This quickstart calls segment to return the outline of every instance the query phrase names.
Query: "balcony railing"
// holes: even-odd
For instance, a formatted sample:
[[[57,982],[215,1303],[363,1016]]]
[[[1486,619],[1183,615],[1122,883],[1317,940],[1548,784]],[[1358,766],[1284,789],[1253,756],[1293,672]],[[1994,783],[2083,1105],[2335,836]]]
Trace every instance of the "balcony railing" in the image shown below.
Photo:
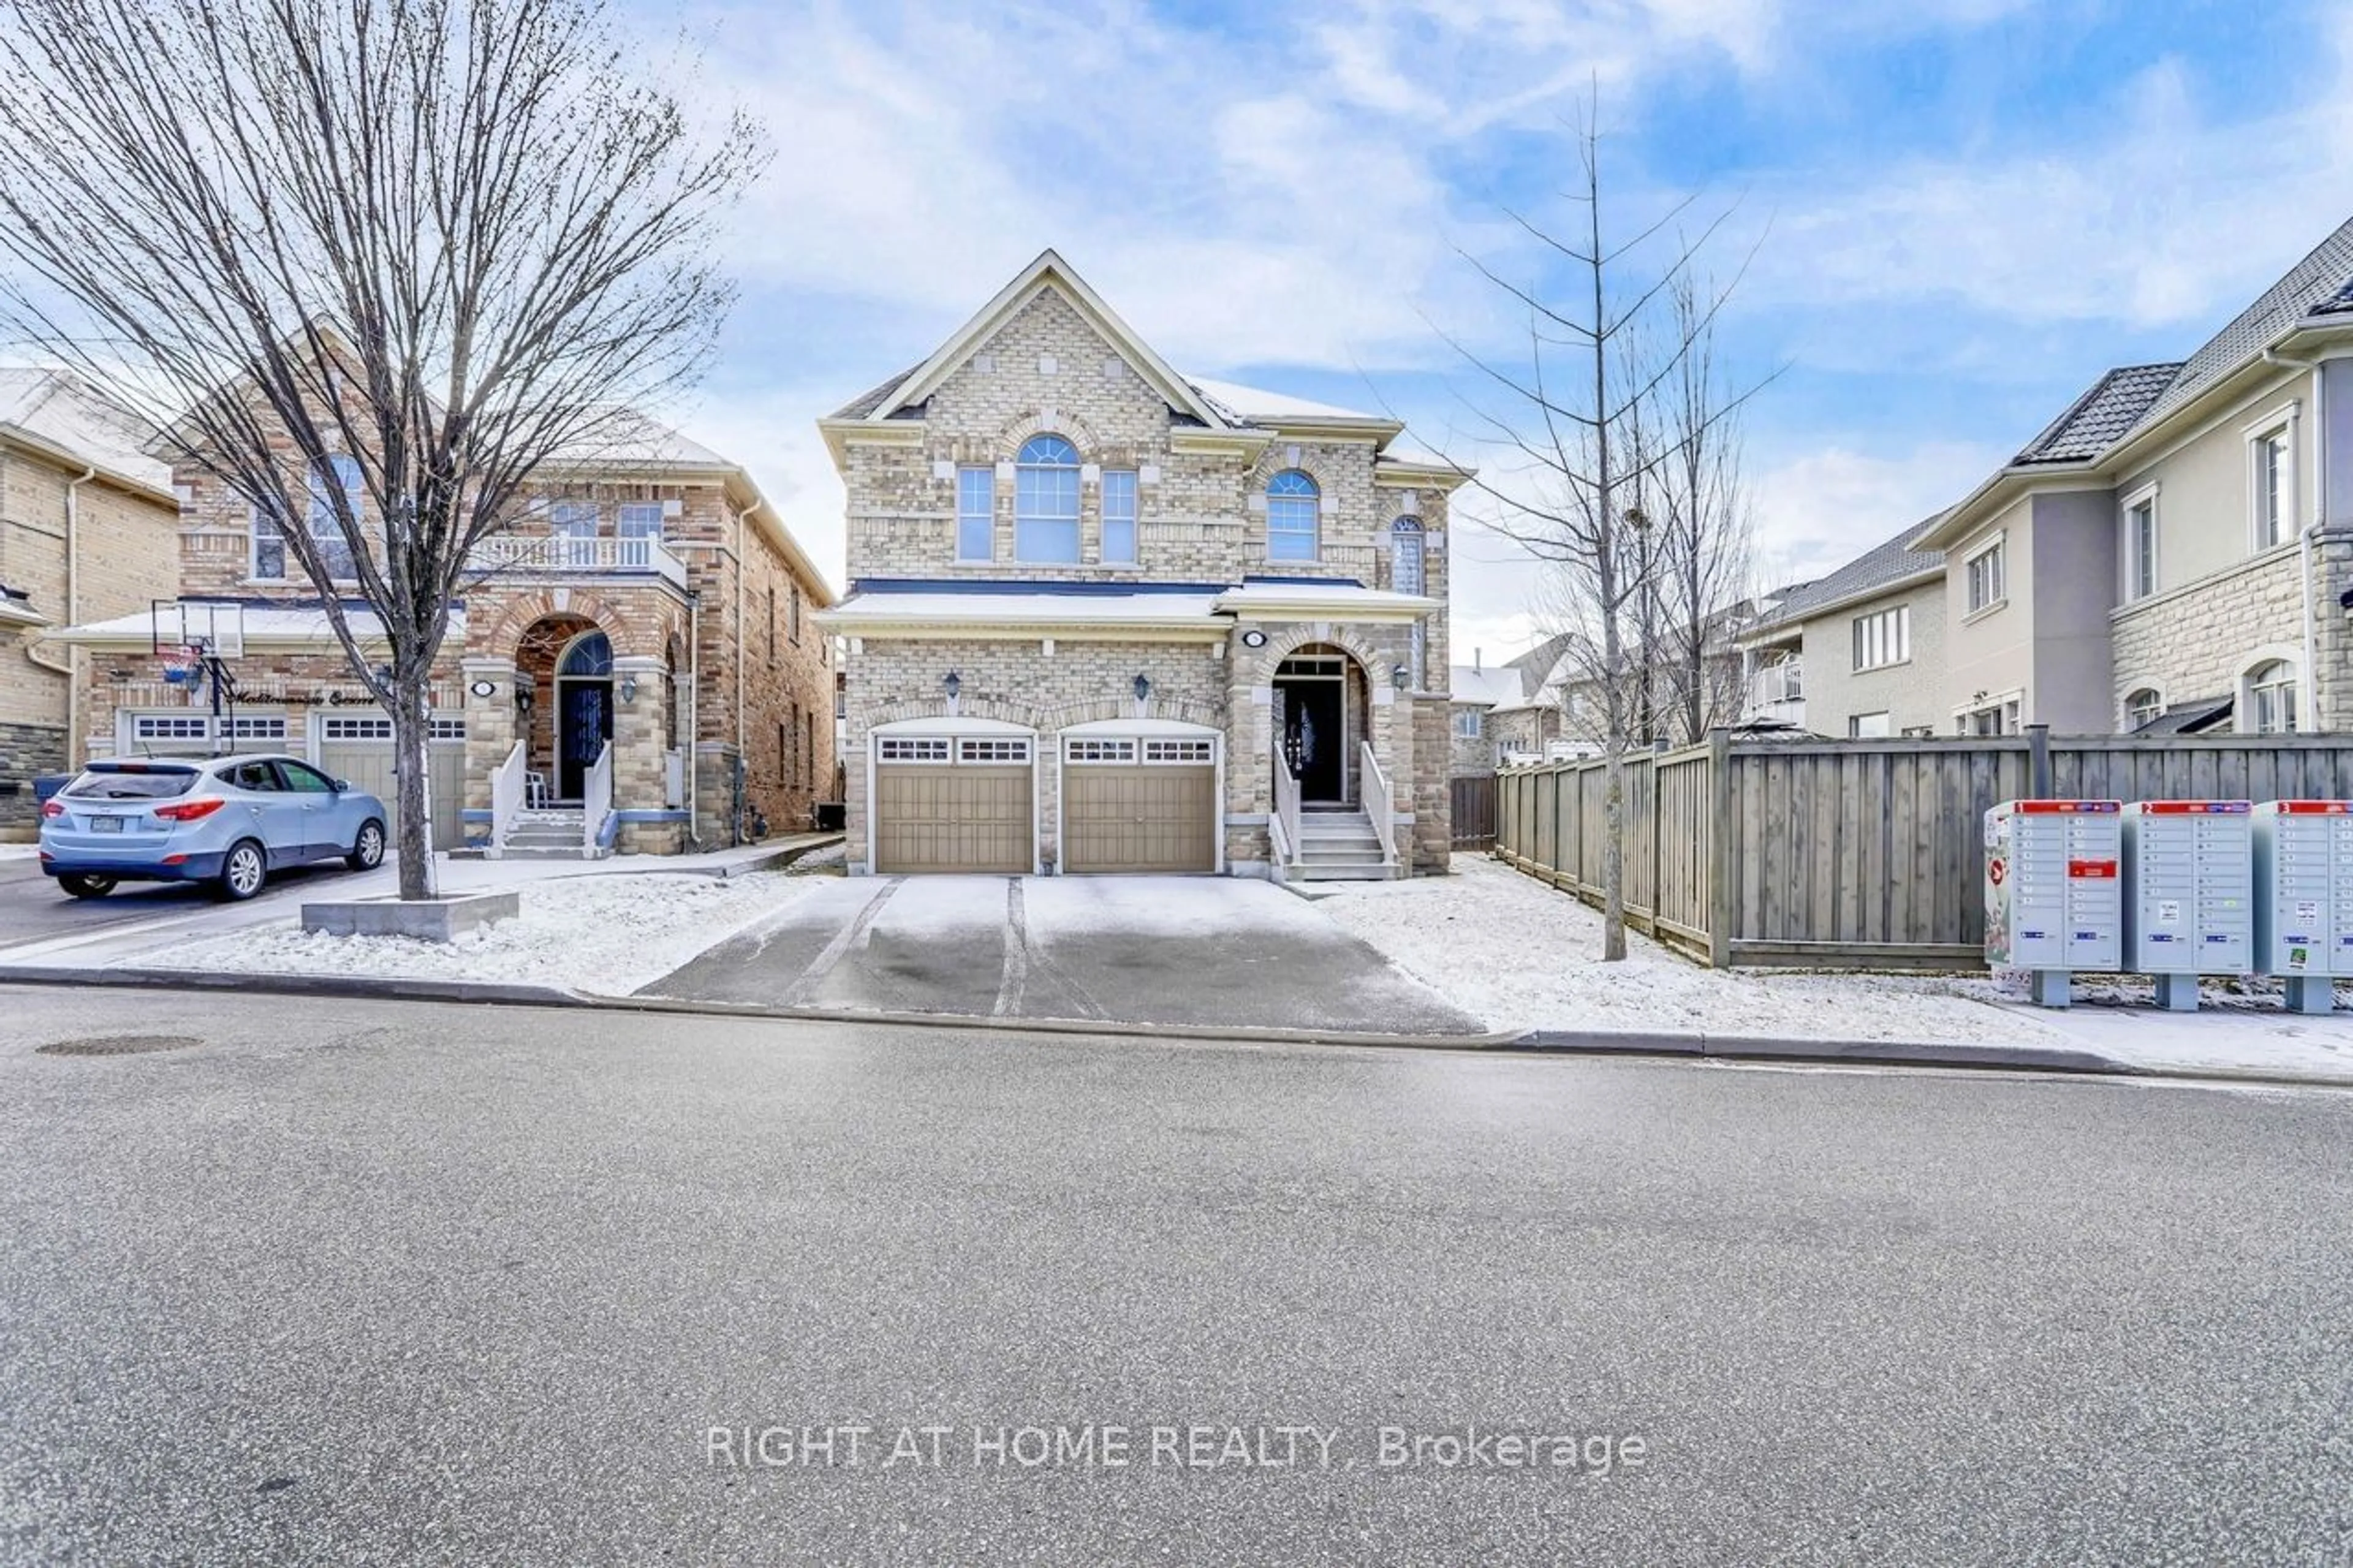
[[[486,574],[610,575],[637,574],[656,575],[683,590],[688,585],[685,563],[657,539],[646,536],[617,538],[555,535],[502,535],[481,541],[469,556],[471,569]]]

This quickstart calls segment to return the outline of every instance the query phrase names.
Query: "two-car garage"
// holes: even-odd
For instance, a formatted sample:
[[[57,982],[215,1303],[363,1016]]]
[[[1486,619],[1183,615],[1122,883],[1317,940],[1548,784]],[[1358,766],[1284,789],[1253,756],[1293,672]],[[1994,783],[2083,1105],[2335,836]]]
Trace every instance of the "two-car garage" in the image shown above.
[[[1041,868],[1040,839],[1058,836],[1060,869],[1071,874],[1208,874],[1221,869],[1222,739],[1215,730],[1168,721],[1105,721],[1071,727],[1043,740],[1031,731],[993,720],[912,721],[881,727],[870,737],[871,864],[877,874],[1019,874]]]

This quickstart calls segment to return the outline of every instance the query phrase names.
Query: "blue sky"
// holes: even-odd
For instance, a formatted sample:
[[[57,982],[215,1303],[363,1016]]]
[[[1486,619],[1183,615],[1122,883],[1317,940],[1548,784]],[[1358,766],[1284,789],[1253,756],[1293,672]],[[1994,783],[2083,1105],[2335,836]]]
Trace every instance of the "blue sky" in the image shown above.
[[[740,101],[768,121],[778,157],[740,216],[734,261],[744,292],[712,376],[681,418],[691,432],[744,462],[839,583],[842,500],[813,419],[931,350],[1043,247],[1056,247],[1148,341],[1186,371],[1401,414],[1422,443],[1478,462],[1462,367],[1436,329],[1501,349],[1506,323],[1458,251],[1516,262],[1502,209],[1568,221],[1555,194],[1576,166],[1567,125],[1598,86],[1612,197],[1629,230],[1682,194],[1733,214],[1716,254],[1726,270],[1756,253],[1725,321],[1726,352],[1745,374],[1782,373],[1751,407],[1746,456],[1766,563],[1785,578],[1820,572],[1958,497],[2109,365],[2180,357],[2353,212],[2353,12],[2341,5],[1810,0],[1427,0],[1421,4],[941,4],[644,5],[649,32],[686,27],[707,45],[698,102]],[[1527,574],[1492,536],[1457,541],[1456,648],[1514,652],[1534,636]]]

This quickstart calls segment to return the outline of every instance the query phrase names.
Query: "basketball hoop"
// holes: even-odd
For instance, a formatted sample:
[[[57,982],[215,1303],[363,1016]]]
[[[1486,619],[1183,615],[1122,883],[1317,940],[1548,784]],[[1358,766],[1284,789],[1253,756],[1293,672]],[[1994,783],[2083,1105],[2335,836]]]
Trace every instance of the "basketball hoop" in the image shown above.
[[[202,649],[195,645],[178,645],[159,651],[163,678],[166,683],[176,685],[185,684],[196,678],[201,666]]]

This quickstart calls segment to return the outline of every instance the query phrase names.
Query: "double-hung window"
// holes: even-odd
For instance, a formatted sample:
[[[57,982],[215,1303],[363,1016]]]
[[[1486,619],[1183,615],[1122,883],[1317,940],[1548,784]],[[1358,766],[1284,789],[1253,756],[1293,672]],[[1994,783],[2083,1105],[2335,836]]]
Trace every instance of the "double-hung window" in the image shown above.
[[[592,501],[558,501],[550,508],[550,563],[562,567],[586,568],[595,564],[596,541],[600,522],[598,507]]]
[[[1016,462],[1015,552],[1018,562],[1073,565],[1080,561],[1080,464],[1076,447],[1060,436],[1045,435],[1033,437],[1022,447]]]
[[[625,567],[644,568],[652,565],[654,546],[659,543],[662,535],[663,508],[659,501],[623,503],[617,508],[616,536],[618,542],[619,564]]]
[[[956,559],[962,562],[988,562],[994,557],[995,470],[987,467],[966,467],[957,469]]]
[[[331,458],[325,469],[312,469],[306,528],[332,580],[352,580],[357,577],[354,551],[338,516],[337,494],[342,496],[343,509],[358,527],[364,516],[364,482],[359,463],[350,456],[339,455]]]
[[[1482,735],[1483,716],[1482,710],[1472,707],[1462,707],[1454,710],[1454,734],[1466,739],[1476,739]]]
[[[1105,470],[1102,475],[1102,531],[1101,561],[1106,564],[1130,565],[1137,563],[1138,494],[1135,470]]]
[[[2005,540],[1998,540],[1967,559],[1966,564],[1967,599],[1968,613],[1975,614],[2000,604],[2006,596]]]
[[[1904,663],[1909,659],[1909,606],[1900,605],[1854,618],[1852,623],[1853,670],[1864,671]]]
[[[2297,727],[2296,676],[2294,668],[2284,660],[2274,660],[2258,667],[2247,676],[2251,709],[2248,728],[2257,734],[2294,733]]]
[[[2280,545],[2292,532],[2288,520],[2290,509],[2288,428],[2284,426],[2256,436],[2252,441],[2252,464],[2253,549],[2261,551]]]

